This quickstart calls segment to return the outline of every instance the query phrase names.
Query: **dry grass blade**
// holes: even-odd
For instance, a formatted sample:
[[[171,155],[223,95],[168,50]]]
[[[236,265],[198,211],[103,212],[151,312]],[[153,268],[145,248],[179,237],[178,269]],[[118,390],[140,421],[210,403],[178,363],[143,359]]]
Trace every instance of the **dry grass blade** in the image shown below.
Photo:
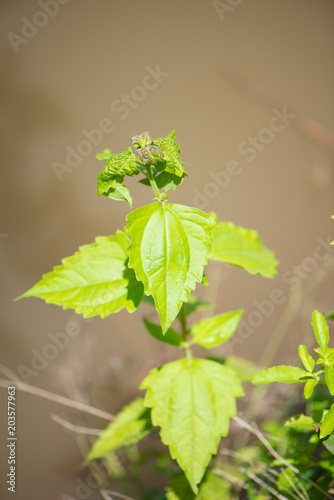
[[[231,483],[243,488],[247,488],[247,484],[241,481],[225,471],[219,468],[214,468],[213,471],[216,474],[231,482]]]
[[[66,420],[55,414],[50,414],[52,420],[53,420],[64,428],[77,433],[91,435],[99,435],[102,431],[102,429],[87,428],[87,427],[78,426],[69,422]]]
[[[284,475],[286,479],[290,485],[299,496],[300,494],[300,498],[301,498],[304,500],[309,500],[309,497],[306,491],[306,495],[302,494],[293,483],[291,479],[288,475],[286,471],[282,467],[281,471]]]
[[[271,486],[264,482],[264,481],[254,474],[248,471],[243,467],[241,467],[241,470],[253,481],[258,484],[263,488],[270,492],[273,496],[274,497],[279,499],[280,500],[289,500],[289,498],[275,491]]]
[[[324,499],[328,498],[334,500],[333,496],[326,492],[313,481],[301,473],[297,468],[292,465],[276,452],[274,449],[263,435],[260,430],[252,426],[241,418],[237,416],[232,419],[241,427],[246,429],[257,437],[263,444],[272,456],[278,460],[288,468],[301,477],[324,495]]]
[[[81,402],[75,401],[70,399],[30,385],[19,381],[11,381],[11,383],[15,384],[16,388],[21,391],[32,394],[68,407],[80,410],[87,413],[94,415],[109,421],[114,419],[114,415]],[[8,388],[9,380],[0,379],[0,387]]]
[[[135,500],[133,498],[118,492],[109,490],[102,489],[98,490],[100,491],[101,495],[104,500],[114,500],[111,495],[116,496],[114,497],[120,498],[124,500]]]

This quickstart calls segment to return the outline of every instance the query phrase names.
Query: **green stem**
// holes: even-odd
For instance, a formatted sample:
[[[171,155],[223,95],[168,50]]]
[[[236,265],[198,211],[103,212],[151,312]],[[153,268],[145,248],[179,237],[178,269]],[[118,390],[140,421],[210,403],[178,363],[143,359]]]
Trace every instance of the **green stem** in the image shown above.
[[[187,321],[186,316],[185,303],[183,303],[180,312],[180,317],[182,332],[182,336],[184,344],[184,348],[185,354],[189,362],[190,364],[192,360],[192,353],[190,345],[188,341],[188,336]]]
[[[162,195],[159,190],[155,181],[150,164],[148,164],[147,166],[146,164],[146,169],[148,178],[155,194],[157,199],[160,201],[161,201]]]

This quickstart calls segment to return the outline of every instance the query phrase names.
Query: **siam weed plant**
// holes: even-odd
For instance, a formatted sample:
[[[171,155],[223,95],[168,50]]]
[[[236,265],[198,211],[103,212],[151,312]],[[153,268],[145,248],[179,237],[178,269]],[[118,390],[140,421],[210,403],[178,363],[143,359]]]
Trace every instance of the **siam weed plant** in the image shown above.
[[[282,365],[269,368],[258,373],[253,380],[253,384],[257,385],[261,384],[282,383],[305,383],[304,388],[304,396],[307,400],[312,397],[314,389],[318,384],[327,387],[328,393],[327,398],[334,395],[334,349],[328,346],[330,338],[328,325],[324,317],[319,311],[315,310],[312,317],[312,325],[314,333],[318,346],[314,351],[318,356],[316,361],[309,353],[305,345],[299,345],[299,356],[304,368]],[[307,416],[301,413],[297,418],[293,417],[285,424],[290,427],[296,427],[302,429],[309,429],[317,431],[324,446],[334,455],[334,401],[329,408],[322,405],[321,409],[318,404],[311,410],[312,416]],[[321,365],[321,369],[316,370],[316,364]]]
[[[222,486],[222,478],[208,470],[212,456],[216,454],[221,437],[228,435],[230,419],[236,416],[236,398],[245,395],[238,372],[228,363],[223,364],[213,357],[199,358],[193,356],[193,346],[198,345],[210,350],[229,340],[235,333],[243,313],[242,309],[220,313],[193,323],[190,318],[192,313],[212,308],[211,304],[204,303],[191,294],[198,283],[208,284],[204,272],[209,259],[240,267],[250,273],[270,278],[276,274],[277,263],[274,253],[265,247],[255,231],[239,227],[230,222],[220,222],[216,214],[204,212],[196,208],[168,202],[168,193],[176,189],[188,175],[180,158],[180,148],[173,130],[167,136],[152,140],[148,132],[132,137],[132,146],[117,155],[106,149],[97,158],[106,162],[98,177],[96,193],[118,201],[125,200],[132,208],[132,197],[124,182],[126,176],[141,176],[139,181],[153,190],[153,201],[129,213],[124,231],[117,231],[114,236],[98,236],[94,243],[82,246],[73,256],[68,257],[19,298],[36,297],[44,299],[46,303],[60,305],[65,310],[70,308],[87,318],[98,316],[104,318],[125,308],[131,313],[137,309],[143,299],[155,306],[160,322],[144,322],[149,334],[160,342],[168,343],[183,352],[183,357],[153,369],[141,383],[140,389],[146,391],[145,396],[129,403],[97,438],[85,460],[89,462],[109,455],[122,447],[137,443],[156,428],[160,429],[161,440],[169,449],[171,456],[183,471],[181,477],[173,478],[167,490],[167,499],[203,498],[224,498],[213,496]],[[316,375],[307,375],[313,381]]]
[[[328,325],[324,317],[319,311],[315,310],[312,316],[312,325],[317,347],[313,349],[317,357],[316,361],[311,355],[305,345],[301,344],[298,349],[300,360],[304,367],[280,365],[269,368],[257,373],[252,382],[256,385],[278,383],[304,383],[304,395],[306,402],[307,414],[301,413],[286,420],[283,427],[274,422],[267,422],[265,428],[270,433],[280,437],[287,459],[266,460],[268,466],[281,466],[277,484],[279,493],[289,492],[289,498],[298,491],[302,498],[313,500],[329,498],[333,500],[334,486],[334,403],[333,399],[334,391],[334,348],[329,346],[330,338]],[[257,449],[257,454],[253,454],[253,458],[260,455]],[[320,365],[319,370],[315,365]],[[277,447],[277,442],[272,444]]]

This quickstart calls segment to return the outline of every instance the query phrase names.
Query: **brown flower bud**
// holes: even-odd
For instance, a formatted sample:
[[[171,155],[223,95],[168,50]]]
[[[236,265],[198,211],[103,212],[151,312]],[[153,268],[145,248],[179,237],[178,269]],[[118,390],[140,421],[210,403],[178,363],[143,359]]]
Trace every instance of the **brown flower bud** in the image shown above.
[[[151,144],[152,143],[152,139],[150,136],[149,132],[145,132],[139,135],[136,135],[131,138],[131,141],[134,146],[138,148],[142,148],[147,146]]]
[[[147,164],[154,164],[158,161],[162,161],[163,159],[163,151],[161,150],[156,146],[150,146],[146,147],[143,147],[139,149],[136,153],[138,157],[144,165]]]

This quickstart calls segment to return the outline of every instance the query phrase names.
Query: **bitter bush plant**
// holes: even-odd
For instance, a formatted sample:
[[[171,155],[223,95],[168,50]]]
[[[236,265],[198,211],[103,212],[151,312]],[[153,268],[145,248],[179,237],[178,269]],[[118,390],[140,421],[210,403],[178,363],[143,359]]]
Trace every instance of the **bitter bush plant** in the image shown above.
[[[306,399],[310,399],[317,384],[326,385],[331,396],[334,396],[334,349],[328,346],[330,338],[328,325],[324,317],[319,311],[315,310],[312,317],[312,325],[314,333],[318,346],[314,351],[318,356],[316,361],[309,353],[305,345],[299,345],[299,356],[304,368],[283,365],[271,367],[260,372],[253,378],[253,384],[257,385],[261,384],[282,383],[300,383],[305,382],[304,389],[304,395]],[[334,402],[329,408],[323,407],[324,408],[315,407],[312,412],[312,416],[308,416],[301,414],[288,420],[285,425],[301,429],[315,430],[319,431],[319,436],[324,446],[334,455]],[[322,369],[316,371],[316,364],[321,365]]]
[[[87,318],[98,316],[102,318],[126,308],[130,313],[136,310],[144,298],[154,304],[160,319],[160,325],[145,321],[148,332],[159,341],[165,342],[183,350],[184,357],[153,369],[139,386],[147,392],[144,398],[138,398],[125,407],[98,437],[86,460],[91,461],[107,455],[122,447],[138,442],[156,427],[160,428],[161,439],[183,471],[189,484],[175,480],[168,486],[167,499],[184,498],[177,493],[181,488],[191,489],[198,498],[211,498],[209,493],[222,479],[210,472],[203,478],[211,458],[217,451],[221,437],[228,435],[230,419],[236,415],[236,398],[244,395],[240,378],[233,368],[212,358],[194,358],[191,346],[198,345],[210,350],[229,340],[235,333],[243,313],[242,309],[218,314],[189,325],[188,318],[193,312],[212,308],[211,304],[204,303],[190,294],[199,282],[207,284],[203,269],[210,259],[242,268],[250,273],[270,278],[276,274],[277,263],[274,253],[265,247],[255,231],[239,227],[230,222],[220,222],[214,213],[208,214],[196,208],[168,202],[168,191],[176,189],[188,175],[180,158],[180,148],[173,130],[167,136],[152,140],[148,132],[132,137],[132,147],[117,155],[106,149],[97,157],[106,163],[98,177],[98,193],[114,200],[126,200],[132,208],[132,197],[124,182],[125,176],[143,176],[139,182],[153,188],[154,201],[129,213],[124,231],[117,231],[114,236],[98,236],[94,243],[82,246],[74,255],[65,259],[19,298],[36,297],[44,299],[46,303],[60,305],[66,310],[70,308]],[[310,392],[319,375],[298,372],[299,376],[307,377]],[[180,328],[171,325],[178,320]]]

